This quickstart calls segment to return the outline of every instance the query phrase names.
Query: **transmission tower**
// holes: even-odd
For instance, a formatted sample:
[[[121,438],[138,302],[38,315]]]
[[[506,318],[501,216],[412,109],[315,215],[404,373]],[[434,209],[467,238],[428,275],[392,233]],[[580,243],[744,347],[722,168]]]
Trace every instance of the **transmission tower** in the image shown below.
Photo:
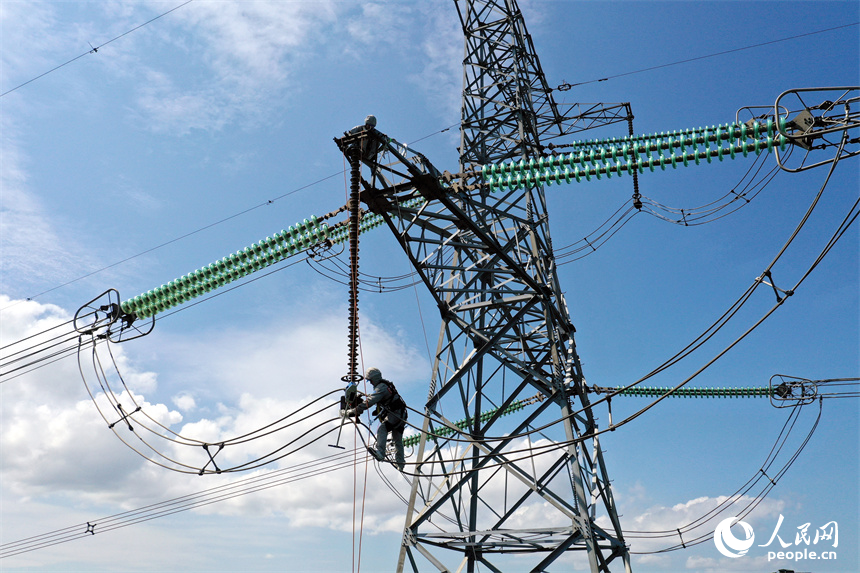
[[[336,142],[350,159],[359,155],[371,174],[362,180],[361,202],[387,223],[435,300],[441,315],[441,327],[416,464],[397,570],[427,571],[425,560],[440,571],[504,570],[507,554],[523,554],[528,570],[543,571],[569,551],[585,552],[591,571],[607,571],[616,559],[619,571],[631,569],[599,443],[574,342],[574,330],[556,273],[543,187],[538,186],[492,194],[473,170],[474,166],[537,157],[552,139],[586,129],[631,119],[628,104],[557,106],[552,97],[522,15],[514,0],[456,1],[465,37],[465,51],[459,175],[442,174],[422,155],[373,129],[353,130]],[[522,514],[540,507],[540,518],[524,519]]]
[[[783,92],[774,107],[744,123],[650,136],[633,136],[630,104],[556,104],[515,0],[455,0],[465,39],[459,173],[440,172],[424,155],[380,132],[372,118],[335,140],[349,161],[351,183],[349,204],[320,217],[314,216],[210,264],[124,302],[113,288],[85,305],[75,315],[74,328],[80,336],[78,350],[142,337],[153,330],[155,315],[299,254],[323,252],[348,241],[350,264],[349,368],[344,406],[358,379],[358,236],[378,226],[388,226],[440,310],[441,326],[420,435],[407,438],[418,445],[405,470],[413,478],[397,570],[436,571],[518,570],[543,571],[568,566],[571,555],[583,555],[591,572],[630,571],[630,561],[598,438],[599,430],[574,342],[574,329],[556,272],[543,183],[628,175],[633,178],[633,206],[642,207],[636,173],[774,151],[782,170],[797,172],[859,155],[858,138],[847,133],[860,127],[858,87],[806,88]],[[226,469],[217,453],[246,440],[215,443],[182,438],[198,455],[198,461],[151,460],[170,469],[202,474],[245,470],[269,462],[269,455]],[[124,408],[111,390],[114,401],[103,415],[112,431],[145,423],[142,407]],[[626,121],[629,137],[569,143],[574,133]],[[803,400],[813,395],[815,385],[785,382],[778,397]],[[779,151],[789,145],[807,151],[789,166]],[[565,156],[545,153],[558,137],[575,151]],[[110,387],[94,353],[93,367],[102,389]],[[349,219],[331,225],[327,222],[346,210]],[[821,149],[830,153],[829,159],[818,161]],[[612,428],[611,414],[603,428]]]

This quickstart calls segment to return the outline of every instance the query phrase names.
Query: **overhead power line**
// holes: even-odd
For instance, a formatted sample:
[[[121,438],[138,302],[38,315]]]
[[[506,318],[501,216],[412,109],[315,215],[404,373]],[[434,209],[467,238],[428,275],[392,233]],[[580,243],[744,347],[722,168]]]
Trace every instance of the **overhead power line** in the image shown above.
[[[338,172],[279,196],[241,211],[140,252],[30,296],[25,299],[30,300],[71,284],[183,239],[274,202],[301,190],[327,180],[343,172]],[[811,32],[711,54],[646,68],[593,80],[572,84],[564,83],[556,88],[562,92],[573,87],[677,65],[684,63],[764,46],[860,25],[860,21]],[[183,7],[194,0],[187,1],[87,51],[1,94],[2,97],[91,53],[96,53],[101,48]],[[416,140],[420,141],[432,135],[445,132],[459,125],[459,122]],[[15,304],[0,308],[0,312]]]
[[[350,468],[357,463],[364,463],[364,459],[353,460],[354,451],[346,451],[244,479],[113,515],[100,518],[43,534],[0,545],[0,559],[95,535],[201,507],[343,469]]]
[[[571,84],[564,82],[555,89],[562,91],[567,91],[573,87],[606,81],[617,78],[646,72],[691,62],[752,49],[783,42],[842,29],[849,27],[860,25],[860,22],[854,22],[848,24],[769,41],[710,54],[649,67],[592,80]]]
[[[216,221],[204,225],[194,230],[190,231],[149,248],[62,283],[27,297],[23,300],[29,301],[53,291],[64,287],[139,257],[150,253],[194,235],[271,204],[284,198],[340,175],[342,171],[328,175],[310,183],[298,187],[273,198],[269,199],[240,211],[224,217]],[[0,313],[23,301],[18,300],[0,309]]]
[[[194,0],[187,0],[187,1],[125,32],[97,46],[91,46],[91,50],[85,52],[19,85],[0,94],[1,98],[43,77],[68,65],[87,55],[97,53],[99,49],[139,29],[177,10],[193,1]]]
[[[0,559],[6,558],[146,522],[258,492],[366,463],[367,457],[355,459],[354,455],[362,448],[356,448],[210,488],[194,493],[173,498],[116,514],[100,518],[0,545]],[[795,452],[778,468],[772,468],[796,423],[802,406],[795,406],[779,434],[766,460],[752,478],[710,511],[678,529],[662,531],[627,531],[628,537],[646,539],[670,539],[682,533],[690,533],[707,524],[721,514],[741,502],[747,502],[742,515],[746,515],[760,503],[796,460],[814,432],[821,417],[821,402],[818,413],[810,431]],[[712,534],[710,529],[694,538],[656,551],[641,551],[638,553],[658,553],[675,550],[700,543]],[[379,470],[379,464],[375,464],[376,470],[389,487],[404,503],[408,502]],[[744,498],[763,479],[766,487],[751,498]]]
[[[143,251],[28,297],[28,301],[52,291],[63,287],[168,245],[271,203],[298,191],[327,180],[342,173],[340,171],[275,198],[236,213]],[[755,48],[846,28],[860,25],[860,21],[844,25],[779,39],[674,62],[650,67],[593,80],[573,84],[563,83],[556,88],[561,91],[566,91],[573,87],[663,68],[726,54]],[[95,53],[100,48],[184,6],[194,0],[187,1],[132,29],[30,80],[3,93],[1,97],[91,53]],[[458,122],[420,138],[413,143],[447,131],[459,125]],[[1,312],[12,305],[0,309]]]

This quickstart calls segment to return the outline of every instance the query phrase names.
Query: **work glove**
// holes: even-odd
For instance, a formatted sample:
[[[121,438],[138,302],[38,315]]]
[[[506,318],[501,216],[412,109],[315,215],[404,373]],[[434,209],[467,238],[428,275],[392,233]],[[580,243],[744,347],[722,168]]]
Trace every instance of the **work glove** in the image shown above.
[[[347,410],[347,417],[358,417],[368,408],[364,403],[360,403],[354,408]]]

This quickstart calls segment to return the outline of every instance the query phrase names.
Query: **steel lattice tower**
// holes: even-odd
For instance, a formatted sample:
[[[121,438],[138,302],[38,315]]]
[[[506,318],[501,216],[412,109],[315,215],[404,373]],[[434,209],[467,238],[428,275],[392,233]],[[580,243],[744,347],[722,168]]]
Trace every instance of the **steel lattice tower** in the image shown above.
[[[474,166],[537,156],[552,139],[595,127],[631,119],[628,104],[556,105],[515,0],[455,1],[465,36],[464,82],[459,176],[439,173],[425,157],[372,128],[353,130],[337,141],[342,150],[370,168],[370,177],[361,179],[360,201],[387,223],[437,303],[442,321],[417,461],[407,469],[414,477],[397,570],[427,571],[426,561],[440,571],[504,570],[507,554],[522,554],[528,570],[543,571],[569,551],[586,552],[591,571],[629,570],[629,560],[601,452],[593,432],[597,427],[587,397],[572,325],[556,272],[543,187],[491,193],[475,173]]]
[[[584,554],[591,572],[630,571],[630,561],[598,439],[599,429],[575,346],[573,326],[556,271],[544,190],[540,182],[629,174],[634,182],[633,205],[640,206],[636,171],[773,151],[782,170],[796,173],[860,154],[848,131],[859,127],[857,87],[803,88],[782,92],[769,117],[669,135],[633,137],[630,104],[556,104],[515,0],[454,0],[465,37],[464,75],[459,174],[440,173],[425,156],[378,131],[373,116],[335,140],[350,162],[350,197],[347,205],[321,217],[314,216],[157,288],[122,302],[117,291],[112,288],[80,308],[73,319],[79,341],[118,343],[147,335],[154,327],[156,314],[303,252],[326,252],[337,244],[350,243],[349,362],[342,420],[346,420],[347,403],[357,397],[358,289],[358,239],[361,233],[386,223],[439,308],[441,326],[421,433],[406,438],[419,447],[403,472],[413,476],[397,571],[451,571],[556,570],[572,565],[558,562],[569,554]],[[629,134],[619,153],[614,137],[576,155],[547,154],[553,141],[587,129],[627,121]],[[108,426],[143,424],[141,408],[123,410],[95,353],[92,362],[96,378],[109,393]],[[258,467],[247,462],[224,471],[214,459],[226,444],[182,438],[184,445],[201,446],[209,459],[200,468],[162,456],[178,472],[218,473]],[[802,158],[788,166],[779,151],[789,144],[803,148]],[[776,394],[790,400],[811,398],[802,383],[796,393],[783,384]],[[809,150],[836,149],[830,160],[808,160]],[[325,221],[347,210],[349,219],[329,226]],[[803,99],[814,94],[824,102],[809,108]],[[793,119],[781,101],[797,100]],[[763,280],[767,273],[755,280],[771,286],[776,294],[790,294]],[[642,396],[659,390],[639,387],[634,393]],[[247,435],[230,442],[247,442]]]

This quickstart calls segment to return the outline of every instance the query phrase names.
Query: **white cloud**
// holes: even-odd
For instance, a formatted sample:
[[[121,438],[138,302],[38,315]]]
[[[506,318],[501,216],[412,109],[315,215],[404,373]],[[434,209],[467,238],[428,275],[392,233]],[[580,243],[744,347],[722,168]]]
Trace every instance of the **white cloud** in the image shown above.
[[[368,2],[361,5],[361,14],[350,20],[347,24],[346,28],[351,38],[363,44],[370,45],[381,43],[392,45],[409,45],[412,40],[406,26],[414,17],[414,10],[412,5],[395,2],[380,3],[376,2]]]
[[[426,24],[424,28],[425,33],[421,46],[423,53],[424,64],[420,71],[409,76],[410,80],[424,91],[431,107],[444,121],[453,122],[459,121],[462,95],[464,44],[462,30],[455,11],[449,6],[431,3],[421,5],[421,18]]]
[[[345,468],[329,472],[320,462],[342,452],[328,447],[335,439],[334,433],[283,459],[249,473],[198,476],[176,474],[140,459],[113,436],[82,389],[74,360],[67,360],[0,385],[0,438],[3,448],[0,469],[4,499],[34,507],[55,506],[59,515],[65,515],[70,507],[97,507],[107,515],[119,508],[129,510],[222,485],[235,484],[238,492],[247,491],[244,480],[280,472],[284,483],[249,495],[236,496],[194,510],[199,514],[241,517],[276,517],[297,528],[318,527],[340,532],[351,532],[356,509],[364,505],[364,531],[371,535],[402,530],[404,505],[377,477],[373,468],[358,464],[354,473],[347,453]],[[135,365],[134,346],[113,348],[124,377],[137,394],[140,387],[157,396],[163,385],[178,410],[136,394],[135,399],[153,419],[182,434],[212,442],[253,431],[294,411],[328,389],[337,389],[344,360],[343,321],[333,315],[295,321],[301,326],[262,325],[254,332],[226,332],[215,340],[177,345],[176,335],[164,335],[164,345],[178,352],[196,349],[202,376],[212,383],[216,392],[239,385],[241,393],[208,405],[190,388],[169,380],[170,372],[149,372]],[[416,380],[413,370],[427,371],[417,352],[367,318],[362,324],[366,358],[396,379]],[[304,443],[337,426],[329,422],[322,430],[311,427],[336,413],[336,406],[323,414],[245,444],[232,445],[213,455],[222,468],[272,452],[294,438]],[[655,505],[624,520],[625,530],[670,531],[688,524],[717,506],[726,497],[702,497],[671,505]],[[69,314],[60,308],[31,301],[13,305],[1,324],[4,344],[69,319]],[[508,527],[523,528],[566,524],[563,514],[536,495],[507,521]],[[636,557],[637,562],[649,567],[666,568],[684,558],[688,568],[698,571],[725,570],[737,564],[716,561],[705,553]],[[482,487],[482,498],[493,507],[503,507],[527,487],[501,472]],[[147,437],[147,441],[168,457],[199,467],[209,460],[200,446],[184,446]],[[746,520],[756,528],[760,523],[770,525],[786,504],[781,500],[767,499]],[[634,551],[650,551],[665,548],[667,540],[627,538]],[[359,461],[368,459],[349,425],[340,442],[348,450],[357,447]],[[118,425],[116,430],[138,448],[137,435],[144,435],[140,415],[134,415],[134,434]],[[410,484],[386,463],[381,468],[404,496]],[[530,460],[541,475],[556,456],[547,454]],[[41,522],[28,526],[37,533],[69,524]],[[565,563],[581,563],[583,555],[565,556]],[[511,448],[524,450],[530,444],[520,439]],[[122,404],[131,404],[131,395],[118,393]],[[552,443],[542,439],[531,444],[537,449]],[[647,499],[641,487],[633,489],[639,500]],[[703,526],[695,534],[708,534]]]
[[[348,454],[345,468],[333,472],[318,464],[341,451],[329,447],[336,437],[331,433],[285,458],[250,473],[198,476],[179,475],[147,462],[125,448],[108,429],[81,388],[76,365],[61,363],[1,385],[2,481],[5,496],[42,504],[135,508],[221,485],[234,484],[244,492],[242,480],[281,471],[284,484],[195,509],[200,514],[242,517],[279,517],[295,528],[318,527],[341,532],[352,531],[354,510],[364,504],[364,530],[370,534],[401,531],[404,504],[380,482],[372,467],[367,468],[368,488],[364,489],[365,469],[360,462],[353,473]],[[293,316],[293,326],[274,322],[249,331],[223,331],[220,336],[191,343],[165,332],[154,332],[172,352],[194,357],[196,370],[220,399],[215,402],[198,394],[197,382],[167,371],[155,373],[140,368],[132,357],[135,346],[113,348],[122,372],[135,394],[152,392],[153,397],[134,396],[152,418],[183,435],[212,442],[254,431],[295,411],[328,389],[338,390],[345,359],[342,317],[331,314],[306,320]],[[366,317],[361,328],[367,363],[377,365],[393,379],[413,384],[427,368],[419,353]],[[277,450],[293,438],[300,446],[337,427],[333,421],[316,430],[313,426],[337,414],[333,405],[325,413],[244,444],[229,445],[221,452],[210,450],[220,467],[228,467]],[[625,530],[672,531],[697,519],[724,501],[724,497],[701,497],[671,505],[654,505],[624,520]],[[12,307],[14,320],[3,320],[3,341],[24,336],[70,318],[61,308],[30,301]],[[507,527],[522,528],[567,524],[562,513],[538,496],[534,496],[509,519]],[[667,568],[685,558],[687,567],[699,571],[727,569],[736,565],[713,560],[707,553],[681,553],[635,558],[643,566]],[[505,507],[505,502],[526,491],[526,485],[500,472],[482,487],[482,498],[493,507]],[[198,468],[210,461],[201,446],[183,446],[147,435],[147,441],[167,457]],[[780,499],[766,499],[746,520],[755,527],[770,525],[786,504]],[[634,551],[655,551],[677,541],[628,537]],[[366,459],[362,443],[347,425],[340,443],[348,450],[357,446],[359,460]],[[142,412],[133,416],[134,434],[119,425],[115,428],[133,444],[142,431]],[[404,496],[410,486],[386,463],[381,467]],[[542,474],[556,457],[548,454],[533,459],[535,473]],[[684,534],[685,539],[707,534],[714,521]],[[633,487],[637,502],[648,499],[641,487]],[[154,398],[166,391],[174,409]],[[512,449],[528,449],[527,440],[517,440]],[[536,449],[552,444],[545,439],[530,444]],[[119,393],[120,402],[130,405],[131,395]],[[564,562],[581,562],[583,555],[571,555]],[[118,414],[108,406],[106,416]],[[227,390],[242,389],[234,396]],[[557,483],[562,491],[569,484]]]
[[[653,551],[676,545],[682,542],[681,536],[661,537],[646,534],[648,532],[673,532],[681,528],[683,535],[683,541],[689,542],[697,538],[710,535],[716,525],[721,520],[739,513],[754,500],[749,496],[742,496],[734,504],[724,504],[730,498],[726,496],[709,497],[704,496],[670,506],[655,505],[636,516],[625,516],[624,529],[635,533],[629,534],[627,540],[631,545],[633,551]],[[744,520],[752,525],[768,522],[786,508],[786,502],[776,498],[765,498]]]
[[[235,482],[279,468],[290,468],[305,463],[313,464],[341,451],[327,447],[336,440],[333,434],[288,457],[255,472],[203,477],[179,475],[147,462],[126,448],[111,432],[82,387],[74,357],[1,384],[0,433],[2,437],[2,487],[6,498],[67,505],[107,504],[130,509],[223,484]],[[134,433],[120,423],[114,429],[142,453],[160,459],[139,440],[144,440],[165,456],[199,468],[209,460],[200,446],[185,446],[159,439],[143,429],[144,424],[156,428],[155,421],[184,435],[213,442],[254,431],[294,411],[328,389],[339,390],[342,346],[336,345],[338,360],[307,361],[309,349],[331,338],[332,328],[342,335],[342,321],[323,320],[295,329],[283,339],[273,338],[287,352],[260,352],[238,361],[251,366],[251,375],[273,375],[275,380],[205,410],[189,391],[172,392],[172,401],[183,413],[136,393],[141,387],[157,395],[160,375],[141,370],[130,356],[135,348],[116,345],[111,350],[134,396],[123,390],[114,376],[109,379],[126,411],[142,406],[130,419]],[[205,507],[199,511],[228,515],[285,515],[292,525],[328,527],[342,531],[351,531],[355,491],[352,471],[343,470],[319,475]],[[275,451],[294,438],[299,445],[337,427],[334,421],[317,430],[311,427],[337,415],[336,395],[323,402],[332,404],[325,413],[250,442],[228,447],[214,457],[223,467]],[[69,319],[69,314],[57,307],[30,301],[11,306],[12,312],[2,320],[4,344]],[[380,485],[374,471],[370,469],[364,522],[367,532],[397,530],[402,526],[403,506],[397,497]],[[375,349],[368,353],[393,375],[406,371],[399,360],[415,352],[377,327],[365,325],[365,338]],[[226,379],[236,383],[231,374],[242,370],[236,359],[272,334],[261,333],[236,349],[235,339],[224,338],[225,345],[212,351],[223,358],[208,364],[214,371],[232,365]],[[284,357],[294,357],[302,372],[283,391]],[[119,414],[99,392],[96,398],[109,423],[119,420]],[[340,443],[348,448],[359,445],[359,460],[367,457],[348,426]],[[382,469],[397,481],[397,473],[387,466]],[[102,352],[102,365],[110,372],[107,356]],[[359,482],[363,482],[364,469],[359,465]],[[320,511],[321,499],[326,499],[326,511]],[[317,373],[330,371],[332,376],[324,378]],[[283,397],[266,396],[269,390]],[[402,495],[408,485],[401,480]],[[1,303],[15,302],[0,296]]]
[[[0,337],[3,346],[27,338],[34,336],[45,330],[57,326],[71,318],[71,316],[58,306],[50,304],[44,304],[33,301],[13,301],[9,296],[0,294],[0,306],[9,308],[3,312],[4,321],[0,321]],[[36,342],[41,339],[36,335]]]
[[[218,131],[231,121],[256,122],[282,104],[286,95],[300,86],[292,81],[294,72],[303,66],[319,46],[338,36],[330,29],[346,5],[336,2],[263,2],[223,1],[192,3],[105,46],[88,57],[91,64],[105,71],[107,81],[123,78],[136,101],[133,111],[143,127],[159,133],[185,134],[195,130]],[[36,76],[98,44],[114,39],[166,10],[163,2],[99,4],[102,17],[97,23],[93,13],[89,21],[49,2],[2,2],[0,18],[3,27],[2,85],[4,91]],[[171,51],[174,58],[153,57],[161,50]]]
[[[28,376],[28,385],[11,382],[5,375],[14,376],[29,369],[23,366],[30,362],[28,356],[31,349],[38,349],[43,345],[52,344],[57,335],[71,333],[71,324],[62,329],[62,324],[71,322],[72,315],[56,305],[44,304],[34,301],[16,300],[0,293],[0,306],[3,310],[0,314],[0,345],[3,349],[0,353],[0,360],[4,365],[2,370],[4,374],[3,383],[0,387],[3,391],[13,393],[17,397],[28,399],[40,393],[39,385],[50,383],[54,374],[39,370]],[[77,388],[80,392],[67,392],[65,385],[58,384],[50,388],[51,395],[65,400],[72,396],[81,396],[82,388]],[[58,366],[48,367],[64,373],[77,372],[73,367],[63,369],[64,361]],[[3,406],[9,406],[9,402],[4,402]],[[61,343],[66,338],[57,340]],[[60,347],[67,347],[68,342]]]
[[[311,46],[323,42],[339,8],[336,2],[225,2],[194,3],[170,15],[180,28],[194,31],[194,45],[189,45],[185,34],[168,34],[161,36],[164,42],[187,54],[186,60],[172,70],[163,62],[154,63],[150,59],[137,61],[135,75],[144,79],[138,90],[137,106],[145,125],[157,132],[185,134],[193,130],[216,131],[237,120],[255,123],[283,103],[285,96],[298,86],[291,83],[293,74],[313,52]],[[190,64],[192,72],[183,67]]]
[[[416,55],[425,62],[421,71],[409,77],[426,93],[432,108],[443,117],[455,122],[459,115],[461,85],[462,37],[456,15],[449,5],[437,2],[418,5],[406,5],[396,2],[370,2],[357,7],[335,2],[294,3],[274,2],[214,2],[191,5],[170,15],[184,29],[193,29],[196,45],[188,45],[184,34],[161,34],[162,41],[187,54],[185,65],[191,64],[194,68],[168,68],[168,64],[141,57],[133,58],[134,76],[144,78],[136,90],[136,104],[141,124],[159,133],[185,134],[195,130],[217,131],[234,122],[256,123],[284,105],[291,93],[302,88],[294,80],[299,70],[318,58],[325,47],[333,47],[331,54],[364,59],[366,50],[394,48],[400,52]],[[128,74],[128,65],[114,71],[119,74]]]
[[[0,288],[6,292],[39,289],[45,285],[67,280],[76,269],[87,268],[88,262],[78,255],[74,240],[60,240],[42,202],[28,190],[27,158],[16,141],[16,134],[20,129],[9,114],[3,113],[0,117],[0,131],[3,135],[0,144],[0,222],[3,230],[0,234]],[[49,266],[46,261],[53,262]]]
[[[137,470],[139,464],[136,458],[121,448],[94,410],[90,401],[80,401],[71,406],[18,401],[12,408],[4,413],[2,445],[3,453],[3,486],[27,496],[68,493],[106,495],[110,495],[110,489],[105,488],[105,477],[112,484],[121,483]],[[10,400],[4,394],[4,401]]]
[[[176,407],[183,411],[193,411],[196,407],[196,401],[192,395],[183,393],[173,397],[172,401]]]
[[[195,129],[218,131],[230,120],[232,113],[224,101],[222,92],[213,87],[199,88],[195,90],[186,90],[176,87],[171,77],[163,72],[148,69],[145,75],[145,82],[140,87],[137,105],[151,127],[155,132],[164,132],[177,131],[182,134]]]
[[[17,497],[43,499],[50,493],[62,503],[113,503],[128,509],[224,483],[233,483],[276,468],[283,470],[304,463],[315,464],[340,451],[328,447],[336,439],[333,433],[267,468],[248,473],[188,479],[147,463],[122,446],[81,391],[75,365],[58,363],[55,370],[3,385],[3,487]],[[294,411],[327,389],[339,389],[345,353],[342,344],[329,344],[343,339],[343,321],[333,316],[321,316],[292,329],[274,327],[254,333],[235,333],[197,348],[209,350],[201,357],[205,375],[225,385],[241,380],[262,380],[262,384],[246,385],[236,400],[206,408],[186,389],[171,389],[172,401],[183,413],[135,395],[143,411],[132,416],[133,434],[120,423],[114,428],[133,445],[147,452],[135,439],[140,435],[166,456],[199,468],[209,460],[202,448],[157,440],[142,429],[143,412],[183,435],[212,442],[253,431]],[[345,468],[208,506],[197,511],[225,515],[284,516],[295,526],[351,531],[354,507],[364,494],[364,526],[367,533],[396,532],[402,528],[404,507],[400,499],[381,484],[373,469],[368,467],[368,488],[363,495],[364,468],[359,464],[357,486],[352,472]],[[365,358],[395,380],[416,380],[415,371],[426,372],[426,365],[417,352],[393,334],[365,319],[361,326]],[[318,430],[311,427],[338,414],[335,405],[322,415],[245,444],[229,446],[214,456],[221,468],[275,451],[291,438],[303,443],[337,427],[333,422]],[[130,387],[143,386],[157,393],[163,375],[139,370],[122,346],[112,350]],[[538,497],[519,510],[511,523],[521,526],[544,526],[561,515]],[[59,309],[32,302],[13,307],[21,310],[10,334],[18,336],[28,331],[21,323],[29,320],[31,325],[48,310],[60,320],[68,315]],[[503,505],[505,481],[501,473],[482,489],[485,500]],[[351,426],[346,427],[340,443],[348,449],[358,447],[359,459],[366,459],[361,439],[357,441]],[[79,391],[55,396],[45,388],[59,377]],[[386,464],[382,468],[405,496],[409,484]],[[104,396],[96,396],[107,416],[118,418],[118,413],[105,403]],[[117,392],[125,411],[133,407],[130,394]],[[535,458],[538,471],[544,471],[552,455]],[[320,511],[320,500],[325,500],[325,511]],[[516,448],[528,447],[524,440]]]
[[[230,328],[193,339],[173,339],[169,332],[162,335],[170,338],[159,350],[159,359],[177,365],[176,371],[164,373],[163,381],[178,390],[189,391],[202,400],[204,394],[226,396],[236,400],[244,391],[254,396],[294,400],[318,396],[325,391],[342,387],[341,376],[345,375],[347,366],[345,308],[336,308],[329,312],[293,314],[267,324],[256,324],[253,329]],[[427,358],[406,343],[398,333],[379,326],[371,317],[363,316],[361,320],[361,357],[365,367],[376,366],[400,387],[406,389],[417,380],[423,381],[428,370]]]
[[[111,476],[111,484],[121,483],[139,468],[139,459],[124,448],[111,434],[87,395],[73,353],[66,358],[46,365],[14,378],[4,378],[0,387],[0,440],[2,455],[2,483],[4,488],[25,496],[74,492],[87,496],[111,495],[105,488],[105,476]],[[50,357],[54,349],[49,348],[52,342],[60,342],[59,348],[73,347],[75,342],[70,313],[54,305],[46,305],[31,301],[14,301],[0,294],[0,305],[5,306],[0,323],[0,339],[5,347],[1,360],[8,364],[10,359],[26,355],[32,347],[45,349],[38,357]],[[152,389],[155,385],[154,374],[129,370],[129,380],[131,384]],[[115,352],[119,364],[129,364],[119,347]],[[22,365],[12,361],[10,368]]]
[[[273,80],[279,83],[286,79],[296,58],[303,55],[305,46],[312,40],[320,36],[320,27],[334,19],[337,5],[330,2],[298,3],[268,2],[223,2],[219,3],[207,3],[184,12],[182,17],[199,29],[210,43],[212,67],[220,77],[242,87],[244,92]]]
[[[51,60],[49,53],[58,49],[65,39],[52,32],[56,29],[56,17],[51,3],[33,2],[1,2],[0,7],[0,28],[2,28],[2,40],[0,52],[0,92],[6,92],[31,79],[36,75],[43,73],[60,62]]]

